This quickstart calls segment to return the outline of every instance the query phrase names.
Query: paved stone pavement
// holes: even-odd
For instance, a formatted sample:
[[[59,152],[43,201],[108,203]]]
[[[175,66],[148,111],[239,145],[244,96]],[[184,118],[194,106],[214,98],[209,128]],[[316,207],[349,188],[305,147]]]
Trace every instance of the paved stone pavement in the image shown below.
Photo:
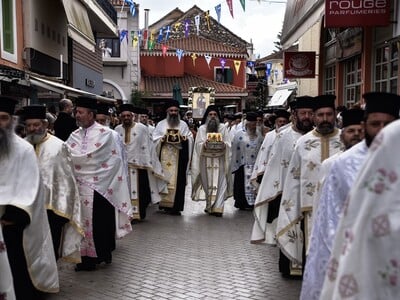
[[[222,218],[206,215],[204,211],[205,202],[193,202],[187,196],[183,216],[171,216],[159,212],[157,206],[149,207],[146,220],[134,226],[132,234],[117,242],[117,248],[113,253],[113,263],[109,265],[100,265],[95,272],[74,272],[74,265],[60,262],[60,293],[46,297],[50,300],[63,299],[158,299],[272,299],[299,299],[301,280],[283,279],[278,271],[278,248],[269,246],[249,244],[250,233],[254,219],[251,212],[238,210],[233,207],[233,198],[226,201],[224,214]],[[187,195],[191,192],[187,189]]]

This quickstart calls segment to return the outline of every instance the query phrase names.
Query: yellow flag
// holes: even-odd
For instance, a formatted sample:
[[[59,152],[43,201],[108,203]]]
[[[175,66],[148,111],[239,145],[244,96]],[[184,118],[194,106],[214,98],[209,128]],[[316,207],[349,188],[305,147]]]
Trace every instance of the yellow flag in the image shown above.
[[[234,60],[234,65],[237,76],[239,71],[241,65],[241,61],[239,60]]]

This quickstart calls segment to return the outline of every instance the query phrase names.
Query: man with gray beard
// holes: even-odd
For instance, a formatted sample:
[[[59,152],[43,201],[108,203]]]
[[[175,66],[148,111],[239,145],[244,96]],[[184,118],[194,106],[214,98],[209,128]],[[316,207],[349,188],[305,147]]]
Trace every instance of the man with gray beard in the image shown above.
[[[184,121],[180,120],[179,113],[179,102],[174,99],[166,103],[166,119],[160,121],[155,128],[153,132],[153,137],[154,145],[159,157],[164,173],[169,180],[168,185],[168,191],[161,194],[161,200],[159,204],[159,208],[166,211],[172,215],[180,215],[184,208],[184,201],[186,181],[193,142],[193,136],[188,126]]]
[[[234,188],[233,193],[235,201],[234,206],[242,210],[252,210],[254,206],[256,196],[255,191],[256,193],[255,187],[251,184],[250,180],[254,167],[258,152],[263,142],[264,137],[257,129],[257,114],[253,112],[248,112],[246,115],[245,128],[237,131],[232,142],[232,148],[231,169],[234,176]]]
[[[70,152],[62,140],[48,133],[48,122],[46,118],[46,110],[45,106],[33,105],[24,107],[22,113],[25,120],[27,137],[25,139],[33,145],[38,159],[41,177],[44,187],[45,194],[44,196],[56,259],[62,257],[76,263],[80,262],[80,244],[84,234],[81,217],[81,208],[77,183],[73,175],[73,169]]]
[[[228,185],[230,174],[229,162],[231,145],[229,133],[225,125],[220,124],[220,119],[219,112],[216,106],[209,105],[203,117],[202,124],[199,128],[196,137],[194,147],[191,167],[192,173],[192,199],[195,201],[206,200],[206,205],[205,212],[211,215],[221,217],[223,213],[224,202],[229,195],[228,190]]]
[[[40,299],[42,292],[58,293],[59,287],[57,267],[47,221],[43,193],[43,187],[40,179],[38,163],[32,146],[14,133],[13,120],[13,115],[16,103],[11,97],[0,96],[0,162],[1,166],[0,179],[0,229],[3,233],[4,243],[0,249],[7,249],[7,255],[12,275],[16,299]],[[1,280],[9,280],[9,274],[1,269]]]

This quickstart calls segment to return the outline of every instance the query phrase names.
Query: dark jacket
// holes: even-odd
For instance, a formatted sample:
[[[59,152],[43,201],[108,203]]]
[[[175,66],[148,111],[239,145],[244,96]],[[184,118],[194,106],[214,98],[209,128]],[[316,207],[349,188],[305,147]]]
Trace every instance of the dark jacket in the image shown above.
[[[54,128],[55,136],[59,138],[64,141],[66,141],[71,133],[79,127],[76,124],[76,120],[70,115],[64,112],[59,112],[59,114],[54,124]]]

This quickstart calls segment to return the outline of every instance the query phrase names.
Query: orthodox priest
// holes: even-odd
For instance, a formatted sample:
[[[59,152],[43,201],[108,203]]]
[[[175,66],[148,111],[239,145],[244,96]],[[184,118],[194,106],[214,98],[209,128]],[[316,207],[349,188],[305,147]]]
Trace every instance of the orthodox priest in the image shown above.
[[[62,257],[70,261],[76,262],[80,262],[80,247],[81,241],[84,235],[82,222],[81,209],[78,186],[73,174],[70,152],[62,140],[48,133],[47,130],[46,110],[45,106],[34,105],[23,107],[23,114],[27,134],[25,139],[33,145],[38,159],[41,177],[44,186],[46,206],[56,259]]]
[[[257,155],[252,175],[250,179],[253,185],[258,188],[260,182],[261,182],[269,157],[272,146],[278,133],[287,127],[289,122],[290,114],[291,113],[284,109],[279,109],[274,112],[274,128],[268,132],[266,134],[260,149]]]
[[[59,288],[58,273],[45,207],[44,192],[40,177],[37,159],[32,146],[14,133],[13,115],[16,103],[14,99],[4,96],[0,96],[0,163],[1,167],[0,178],[0,222],[9,263],[12,274],[15,294],[17,299],[30,299],[35,300],[41,297],[41,292],[52,293],[58,292]],[[6,272],[1,268],[1,281],[5,280]]]
[[[321,293],[320,299],[399,299],[400,293],[399,279],[398,275],[400,251],[399,219],[400,203],[399,199],[400,189],[399,179],[400,165],[396,159],[400,145],[400,121],[395,121],[384,128],[374,139],[370,146],[364,163],[354,181],[344,205],[332,247],[332,253],[327,266],[325,278]]]
[[[223,213],[224,203],[228,196],[228,182],[230,175],[229,160],[229,156],[231,145],[229,133],[225,125],[220,123],[220,116],[218,108],[214,105],[207,106],[207,108],[203,117],[202,124],[198,129],[195,141],[191,166],[192,184],[192,199],[195,201],[206,200],[206,207],[205,212],[211,215],[221,217]]]
[[[292,113],[292,121],[290,125],[276,135],[275,141],[271,148],[270,158],[265,167],[265,176],[263,176],[256,199],[254,213],[255,220],[252,231],[251,238],[251,243],[266,243],[272,245],[276,245],[276,224],[279,211],[281,197],[286,175],[288,170],[289,162],[293,152],[296,141],[303,135],[313,129],[313,109],[314,101],[313,97],[307,96],[299,96],[291,103]],[[288,270],[284,269],[289,265],[281,261],[284,257],[281,255],[280,259],[280,271],[284,274],[289,274]]]
[[[81,96],[76,100],[76,117],[79,128],[71,134],[66,143],[72,154],[72,161],[76,178],[79,188],[85,235],[81,248],[82,263],[77,264],[76,271],[87,270],[94,270],[97,263],[104,262],[108,264],[112,261],[112,252],[115,248],[115,237],[121,238],[132,230],[130,219],[132,215],[132,210],[129,193],[125,151],[121,140],[115,131],[99,124],[95,120],[97,104],[95,97]]]
[[[319,299],[328,262],[332,249],[332,245],[335,238],[336,230],[343,211],[344,204],[350,190],[353,185],[360,170],[364,164],[368,153],[368,149],[375,137],[384,126],[399,118],[400,96],[394,94],[382,92],[371,92],[363,95],[365,102],[365,114],[362,119],[363,121],[362,125],[365,133],[365,139],[347,150],[334,160],[328,173],[322,189],[318,207],[316,214],[311,237],[310,247],[308,252],[301,295],[301,299]],[[353,110],[347,110],[342,113],[343,131],[352,127],[350,117]]]
[[[179,102],[175,100],[171,100],[166,103],[166,118],[157,124],[153,132],[153,139],[155,148],[159,156],[164,173],[169,180],[168,185],[168,191],[161,194],[161,200],[159,204],[159,208],[173,215],[180,215],[184,208],[185,189],[187,181],[187,177],[189,165],[193,144],[193,135],[185,121],[180,120],[179,109]]]
[[[160,202],[160,193],[166,185],[162,168],[153,148],[153,142],[150,137],[148,127],[139,122],[133,121],[135,108],[130,104],[123,104],[119,106],[120,116],[122,123],[114,129],[120,136],[126,148],[129,173],[130,195],[133,212],[133,220],[144,220],[146,216],[146,211],[147,207],[151,202],[156,203]]]
[[[335,125],[335,95],[321,95],[314,98],[314,129],[301,137],[297,141],[289,164],[282,195],[277,224],[277,243],[281,250],[291,261],[302,265],[305,260],[305,249],[307,249],[308,241],[312,227],[312,210],[314,199],[318,194],[317,188],[319,181],[319,170],[322,162],[329,157],[340,151],[342,147],[340,139],[340,132]],[[299,231],[299,224],[301,220],[300,229]]]
[[[246,115],[246,121],[243,129],[237,131],[234,136],[232,143],[232,149],[231,168],[233,175],[234,173],[233,192],[235,201],[234,206],[242,210],[252,210],[255,202],[255,187],[250,182],[250,178],[253,171],[255,161],[259,150],[262,144],[264,138],[261,132],[257,131],[257,114],[254,112],[248,112]]]

